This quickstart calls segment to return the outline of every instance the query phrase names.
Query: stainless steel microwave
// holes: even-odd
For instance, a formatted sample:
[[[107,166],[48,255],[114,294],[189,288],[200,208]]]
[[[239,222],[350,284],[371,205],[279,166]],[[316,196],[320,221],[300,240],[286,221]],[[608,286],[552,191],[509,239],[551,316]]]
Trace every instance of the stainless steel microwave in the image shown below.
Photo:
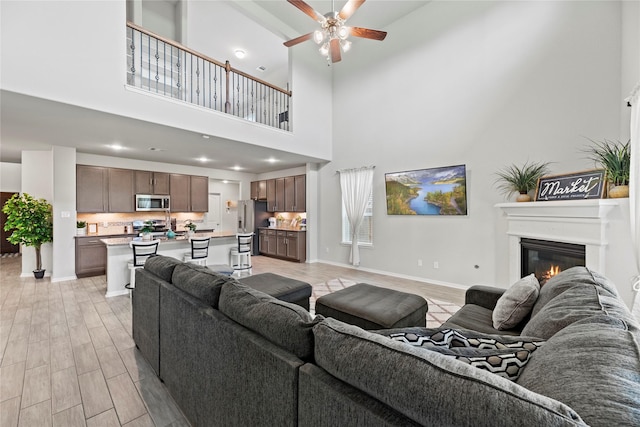
[[[136,211],[166,211],[170,209],[170,195],[150,195],[136,194],[135,198],[136,204]]]

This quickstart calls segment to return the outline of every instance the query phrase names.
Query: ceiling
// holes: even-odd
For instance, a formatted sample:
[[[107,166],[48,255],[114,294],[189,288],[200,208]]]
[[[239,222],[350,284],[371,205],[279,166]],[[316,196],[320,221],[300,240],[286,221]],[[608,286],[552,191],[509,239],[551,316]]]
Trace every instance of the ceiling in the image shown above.
[[[213,137],[207,139],[193,132],[88,109],[9,92],[3,90],[0,97],[1,125],[0,161],[19,163],[22,150],[46,150],[52,145],[75,147],[77,152],[167,163],[205,167],[223,170],[239,170],[251,173],[264,173],[301,166],[317,159],[254,145]],[[315,30],[317,26],[312,19],[286,1],[253,0],[228,2],[236,9],[280,37],[284,41]],[[397,1],[369,0],[348,20],[350,25],[382,30],[397,19],[424,5],[428,1]],[[323,14],[331,10],[331,1],[322,0],[318,1],[308,0],[308,4]],[[109,146],[118,140],[126,149],[116,151]],[[223,39],[233,43],[234,38],[232,34],[227,33]],[[273,62],[272,68],[282,67],[288,69],[287,63],[279,65]],[[338,1],[335,9],[340,9],[346,2]],[[307,47],[295,47],[313,49],[317,48],[311,41]],[[359,41],[366,43],[371,42],[367,40],[354,40],[354,48]],[[246,41],[246,26],[242,30]],[[204,156],[208,161],[198,160]],[[319,60],[319,66],[325,65]]]

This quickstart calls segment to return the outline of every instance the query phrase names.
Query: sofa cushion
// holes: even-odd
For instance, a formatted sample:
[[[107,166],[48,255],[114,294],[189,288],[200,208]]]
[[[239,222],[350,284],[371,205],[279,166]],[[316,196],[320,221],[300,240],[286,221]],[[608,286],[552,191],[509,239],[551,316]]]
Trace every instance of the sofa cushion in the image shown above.
[[[494,335],[482,334],[474,331],[449,329],[424,329],[414,328],[413,330],[395,331],[376,331],[379,333],[397,341],[450,356],[477,368],[485,370],[513,381],[516,380],[528,361],[532,352],[545,342],[534,338],[508,336],[504,337]]]
[[[312,327],[323,318],[319,316],[314,320],[310,313],[298,305],[282,301],[246,285],[234,281],[226,284],[222,288],[219,310],[236,322],[254,331],[270,341],[292,353],[303,360],[312,360],[314,343]]]
[[[217,309],[218,307],[221,289],[223,284],[234,279],[219,273],[217,273],[205,267],[189,263],[181,263],[175,267],[172,277],[172,283],[177,287],[197,298],[201,299],[207,304]]]
[[[492,314],[492,320],[494,328],[501,330],[505,330],[514,328],[524,319],[529,315],[539,295],[540,287],[538,280],[533,273],[515,282],[498,300]]]
[[[606,315],[598,315],[576,322],[554,335],[538,350],[532,356],[517,382],[531,390],[561,401],[575,409],[588,424],[602,426],[640,425],[640,335],[637,324]]]
[[[171,282],[172,277],[174,270],[177,265],[182,264],[182,262],[172,257],[158,255],[149,257],[145,263],[144,269],[154,274],[159,277],[163,280],[167,282]]]
[[[630,316],[626,307],[619,298],[612,296],[609,291],[595,284],[577,282],[574,286],[566,290],[552,299],[534,316],[529,321],[522,331],[523,335],[538,337],[542,339],[549,339],[560,330],[577,321],[596,315],[606,314],[623,319]]]
[[[521,328],[520,325],[512,329],[503,331],[499,331],[493,327],[492,316],[492,310],[475,304],[465,304],[445,322],[442,326],[455,329],[468,329],[489,334],[514,335],[520,335]]]
[[[565,405],[547,397],[532,392],[510,381],[435,352],[422,350],[332,319],[328,318],[314,327],[316,364],[332,375],[388,405],[416,422],[426,425],[467,425],[471,422],[475,426],[514,426],[514,420],[526,420],[527,425],[562,426],[584,425],[576,412]]]
[[[618,296],[616,288],[609,280],[585,267],[578,266],[563,271],[553,277],[542,286],[537,300],[531,312],[532,317],[535,317],[539,311],[543,309],[549,302],[564,292],[576,286],[583,286],[588,285],[597,286],[612,296]]]

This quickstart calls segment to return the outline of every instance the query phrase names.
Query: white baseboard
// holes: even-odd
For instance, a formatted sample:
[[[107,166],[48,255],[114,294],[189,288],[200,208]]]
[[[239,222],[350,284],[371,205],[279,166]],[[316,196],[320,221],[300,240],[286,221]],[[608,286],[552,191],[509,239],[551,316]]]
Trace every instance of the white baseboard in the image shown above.
[[[73,276],[64,277],[56,278],[52,278],[51,281],[53,283],[66,281],[77,280],[77,276],[73,275]]]
[[[465,285],[420,277],[401,274],[398,273],[362,267],[356,267],[350,264],[346,264],[323,260],[315,260],[312,262],[327,264],[357,270],[384,275],[392,277],[396,277],[420,282],[430,284],[457,289],[467,290],[471,285]]]
[[[124,290],[115,291],[107,292],[105,295],[106,298],[114,297],[116,296],[127,295],[129,294],[129,290],[128,289],[124,289]]]

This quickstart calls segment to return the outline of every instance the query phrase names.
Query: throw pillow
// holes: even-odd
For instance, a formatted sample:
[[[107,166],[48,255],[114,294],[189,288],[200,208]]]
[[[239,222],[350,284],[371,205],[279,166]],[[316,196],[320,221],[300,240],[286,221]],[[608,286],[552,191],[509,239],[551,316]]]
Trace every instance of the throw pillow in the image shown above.
[[[433,330],[426,329],[420,330],[415,330],[386,333],[382,331],[377,332],[389,336],[392,340],[402,342],[413,346],[440,353],[480,369],[488,371],[512,381],[517,380],[533,352],[542,345],[543,341],[520,337],[501,337],[475,333],[471,331],[449,329]]]
[[[492,314],[492,320],[494,328],[501,330],[506,330],[516,327],[531,311],[538,297],[540,290],[540,285],[534,273],[519,280],[509,288],[505,292],[498,300]]]

